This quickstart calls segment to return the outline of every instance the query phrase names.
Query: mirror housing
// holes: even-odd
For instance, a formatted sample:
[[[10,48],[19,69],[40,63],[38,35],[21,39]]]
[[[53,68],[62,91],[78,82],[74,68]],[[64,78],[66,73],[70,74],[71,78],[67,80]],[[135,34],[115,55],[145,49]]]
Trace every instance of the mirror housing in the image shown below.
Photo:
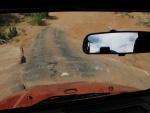
[[[83,49],[84,53],[89,54],[118,54],[120,56],[124,56],[125,54],[140,53],[145,53],[150,52],[150,32],[136,31],[117,31],[113,32],[109,32],[97,33],[88,34],[85,38],[83,42]]]

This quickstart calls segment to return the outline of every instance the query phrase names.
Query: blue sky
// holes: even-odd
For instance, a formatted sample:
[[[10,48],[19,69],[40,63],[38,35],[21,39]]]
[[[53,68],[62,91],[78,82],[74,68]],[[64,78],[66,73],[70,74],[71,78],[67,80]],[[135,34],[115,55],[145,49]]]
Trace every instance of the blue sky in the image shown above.
[[[110,47],[110,49],[115,51],[119,53],[129,52],[133,52],[133,49],[136,38],[137,40],[138,34],[139,33],[134,32],[136,33],[125,32],[127,33],[123,32],[125,33],[112,33],[102,34],[98,34],[90,35],[88,38],[88,40],[92,42],[90,45],[90,53],[94,53],[99,51],[100,47]]]

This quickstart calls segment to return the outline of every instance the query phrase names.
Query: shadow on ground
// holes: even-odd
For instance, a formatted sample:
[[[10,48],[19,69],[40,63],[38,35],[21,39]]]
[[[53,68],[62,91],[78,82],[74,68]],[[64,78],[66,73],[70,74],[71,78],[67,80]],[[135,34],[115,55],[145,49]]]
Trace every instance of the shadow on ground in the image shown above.
[[[49,16],[45,19],[54,20],[60,19],[56,16]],[[46,22],[47,21],[42,21],[40,25],[40,26],[44,26],[51,25]]]
[[[48,16],[47,19],[54,20],[60,19],[56,16]]]
[[[9,26],[13,23],[19,23],[20,21],[20,20],[17,16],[10,14],[0,14],[0,26]]]

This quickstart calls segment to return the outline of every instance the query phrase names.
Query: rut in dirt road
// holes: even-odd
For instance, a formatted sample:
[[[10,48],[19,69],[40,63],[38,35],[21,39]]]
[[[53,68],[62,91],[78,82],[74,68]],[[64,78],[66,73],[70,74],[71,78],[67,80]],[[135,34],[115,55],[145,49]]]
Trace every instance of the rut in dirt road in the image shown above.
[[[53,28],[47,27],[43,27],[45,28],[42,28],[35,40],[32,46],[31,55],[27,59],[29,60],[25,66],[25,72],[23,75],[23,80],[26,81],[32,81],[44,79],[51,79],[51,77],[57,76],[64,75],[64,73],[67,73],[71,71],[78,72],[87,72],[87,68],[89,64],[88,64],[86,60],[78,55],[75,51],[71,51],[68,45],[68,43],[72,43],[70,42],[66,42],[65,38],[65,34],[63,31]],[[98,70],[98,67],[94,68],[89,71],[94,71]]]

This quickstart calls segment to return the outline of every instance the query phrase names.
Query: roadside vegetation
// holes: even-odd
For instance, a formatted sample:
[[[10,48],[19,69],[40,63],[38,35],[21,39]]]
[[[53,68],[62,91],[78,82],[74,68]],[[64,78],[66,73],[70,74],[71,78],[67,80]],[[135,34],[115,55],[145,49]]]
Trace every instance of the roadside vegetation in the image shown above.
[[[27,20],[28,24],[30,24],[32,26],[42,25],[41,24],[44,18],[48,18],[49,17],[48,12],[42,12],[40,13],[20,13],[20,15],[24,15],[22,16],[29,18],[29,20]]]
[[[5,30],[0,30],[0,44],[6,43],[12,40],[13,40],[13,38],[17,36],[18,33],[16,27],[10,27],[8,32],[4,31]]]
[[[49,17],[48,12],[44,12],[39,13],[26,13],[10,14],[12,13],[4,14],[0,14],[0,44],[2,44],[13,41],[17,43],[19,40],[17,36],[22,35],[26,35],[26,30],[23,28],[16,28],[16,26],[17,24],[22,22],[24,21],[28,23],[29,25],[34,26],[41,25],[43,21],[44,18],[48,18]]]
[[[136,24],[140,26],[141,25],[145,26],[146,27],[150,27],[150,16],[145,19],[140,16],[136,17],[138,18],[138,22]]]
[[[118,14],[122,17],[124,18],[127,17],[131,19],[136,19],[137,20],[135,24],[139,26],[141,26],[150,27],[150,13],[148,12],[144,12],[142,13],[146,16],[138,16],[140,15],[135,16],[130,12],[114,12],[114,14]]]
[[[120,14],[122,18],[123,16],[123,18],[127,17],[131,19],[132,19],[136,18],[131,14],[129,13],[131,12],[116,12],[113,14]]]
[[[28,22],[31,26],[38,25],[40,25],[42,23],[42,19],[45,18],[49,17],[48,16],[48,13],[31,13],[30,16],[30,20]]]

